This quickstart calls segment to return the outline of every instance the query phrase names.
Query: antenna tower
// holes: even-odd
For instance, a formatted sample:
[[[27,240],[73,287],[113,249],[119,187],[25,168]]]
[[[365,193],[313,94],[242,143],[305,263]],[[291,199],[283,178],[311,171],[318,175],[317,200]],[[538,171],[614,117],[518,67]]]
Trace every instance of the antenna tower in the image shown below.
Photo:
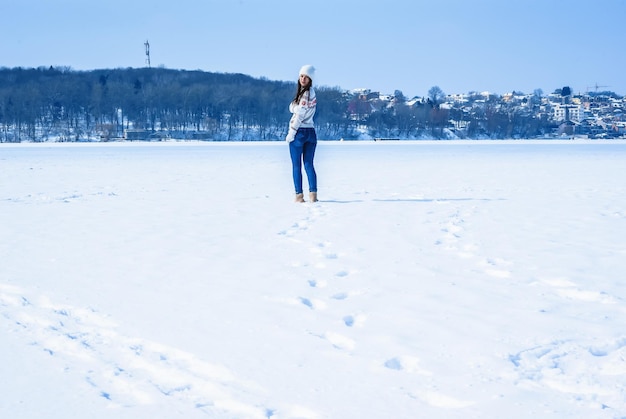
[[[146,59],[146,63],[149,69],[151,67],[150,58],[150,46],[148,40],[146,40],[144,44],[145,48]]]

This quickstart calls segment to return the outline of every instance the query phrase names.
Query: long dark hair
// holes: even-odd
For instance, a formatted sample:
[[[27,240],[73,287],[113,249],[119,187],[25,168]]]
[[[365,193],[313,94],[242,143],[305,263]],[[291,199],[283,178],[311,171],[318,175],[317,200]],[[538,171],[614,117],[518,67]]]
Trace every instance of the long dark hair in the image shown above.
[[[312,85],[312,81],[309,77],[309,80],[311,80],[306,87],[302,86],[300,82],[300,78],[298,78],[297,86],[297,90],[293,100],[292,102],[296,104],[298,104],[304,93],[309,91]]]

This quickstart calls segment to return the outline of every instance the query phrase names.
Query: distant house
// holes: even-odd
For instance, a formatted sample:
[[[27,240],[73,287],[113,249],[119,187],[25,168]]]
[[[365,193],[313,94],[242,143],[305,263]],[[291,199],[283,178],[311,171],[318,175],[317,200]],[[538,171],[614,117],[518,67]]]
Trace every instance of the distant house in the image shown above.
[[[124,132],[124,137],[126,140],[133,141],[145,141],[150,139],[150,135],[154,132],[150,130],[138,129],[126,129]]]
[[[124,138],[129,141],[161,141],[170,138],[168,134],[164,132],[159,132],[150,130],[138,129],[126,129],[124,132]]]
[[[583,105],[579,104],[561,104],[557,103],[552,105],[553,117],[554,121],[575,121],[580,122],[584,117],[584,109]]]

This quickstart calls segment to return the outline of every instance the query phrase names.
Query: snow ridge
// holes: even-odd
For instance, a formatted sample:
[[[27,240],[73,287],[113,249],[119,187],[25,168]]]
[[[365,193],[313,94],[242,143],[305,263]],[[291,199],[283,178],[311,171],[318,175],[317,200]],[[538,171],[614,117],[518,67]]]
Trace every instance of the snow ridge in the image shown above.
[[[11,333],[23,334],[32,346],[39,348],[64,365],[64,371],[69,374],[78,375],[114,408],[153,404],[161,398],[170,398],[179,403],[190,405],[212,417],[237,417],[266,418],[272,410],[240,401],[242,394],[263,393],[257,385],[237,377],[223,366],[209,363],[181,350],[144,339],[125,336],[117,332],[115,322],[95,309],[70,306],[56,303],[45,296],[31,293],[12,285],[0,284],[0,303],[3,318],[8,322]]]

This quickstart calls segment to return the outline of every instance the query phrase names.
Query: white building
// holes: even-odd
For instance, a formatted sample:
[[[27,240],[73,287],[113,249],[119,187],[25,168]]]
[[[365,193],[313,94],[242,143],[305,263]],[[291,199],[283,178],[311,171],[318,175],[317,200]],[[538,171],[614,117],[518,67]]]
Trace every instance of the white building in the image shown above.
[[[569,108],[569,120],[579,122],[584,118],[584,110],[582,104],[556,104],[552,104],[553,108],[553,116],[555,121],[566,121],[566,112]]]

